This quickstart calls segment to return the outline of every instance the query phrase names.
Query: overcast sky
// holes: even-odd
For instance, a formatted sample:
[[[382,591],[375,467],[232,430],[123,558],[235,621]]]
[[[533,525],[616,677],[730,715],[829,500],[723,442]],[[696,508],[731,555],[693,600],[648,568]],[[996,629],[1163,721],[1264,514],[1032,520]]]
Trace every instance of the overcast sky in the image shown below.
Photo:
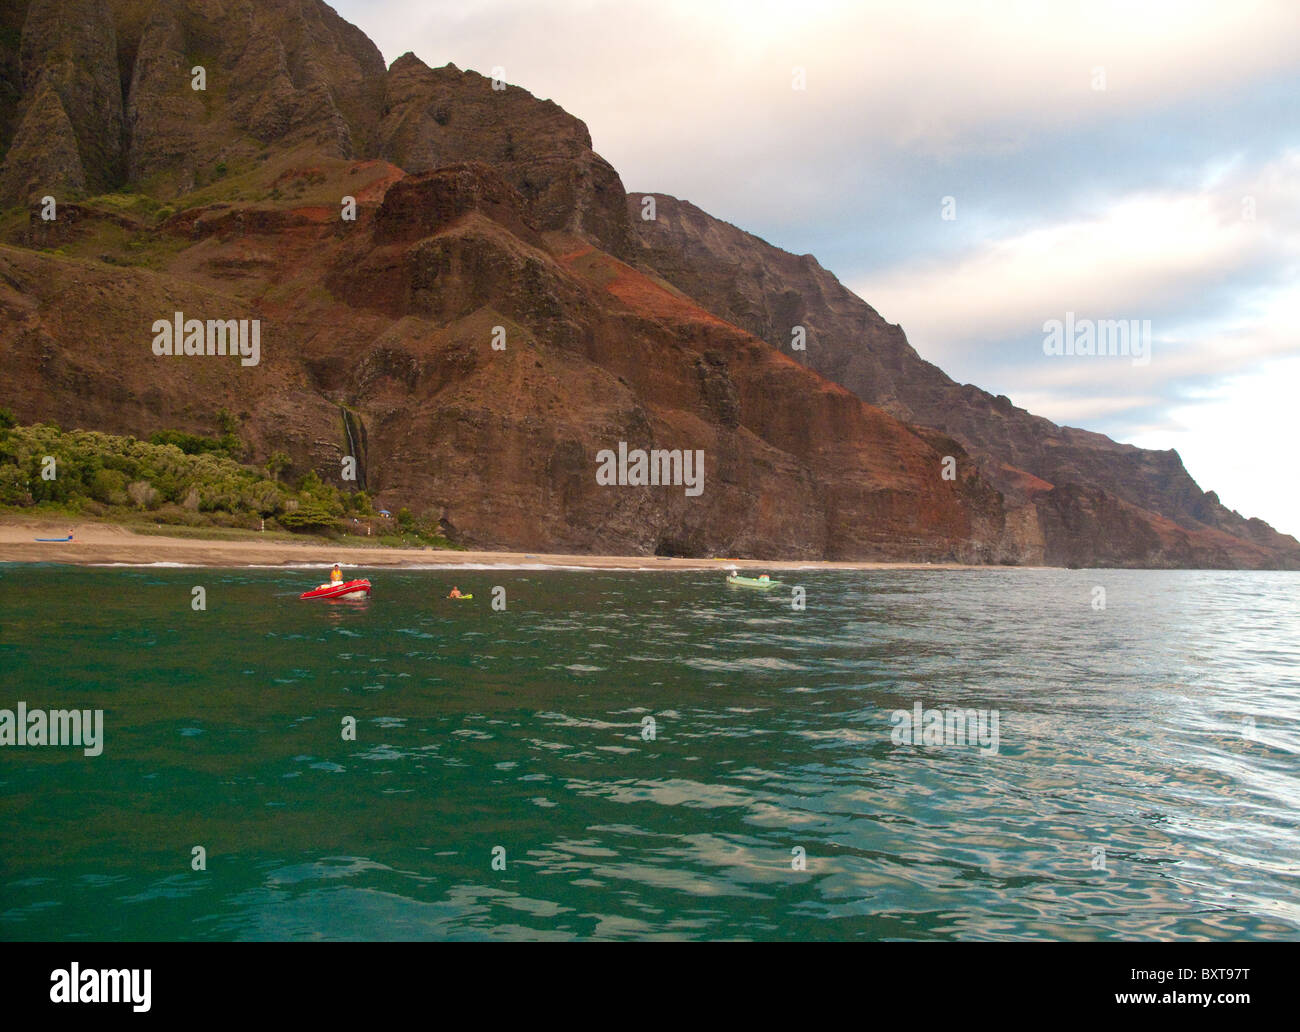
[[[1176,448],[1199,483],[1233,508],[1300,536],[1296,416],[1300,400],[1300,0],[1053,0],[1046,2],[671,0],[337,0],[335,9],[370,35],[390,63],[409,49],[433,67],[449,62],[487,74],[500,65],[507,81],[556,102],[588,123],[596,150],[618,169],[628,190],[672,193],[793,253],[810,253],[889,320],[902,325],[915,349],[959,380],[977,384],[1049,418],[1149,448]],[[1150,320],[1152,360],[1044,355],[1044,322],[1074,318]],[[794,69],[804,68],[806,89],[794,89]]]

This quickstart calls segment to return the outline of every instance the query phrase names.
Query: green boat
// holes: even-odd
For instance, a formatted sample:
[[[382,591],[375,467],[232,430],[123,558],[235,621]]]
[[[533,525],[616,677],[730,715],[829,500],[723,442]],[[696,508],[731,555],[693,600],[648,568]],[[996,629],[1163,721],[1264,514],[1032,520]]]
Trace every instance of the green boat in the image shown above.
[[[744,577],[737,574],[729,574],[726,579],[726,584],[741,587],[754,588],[760,590],[767,590],[778,585],[780,583],[772,580],[766,575],[756,578]]]

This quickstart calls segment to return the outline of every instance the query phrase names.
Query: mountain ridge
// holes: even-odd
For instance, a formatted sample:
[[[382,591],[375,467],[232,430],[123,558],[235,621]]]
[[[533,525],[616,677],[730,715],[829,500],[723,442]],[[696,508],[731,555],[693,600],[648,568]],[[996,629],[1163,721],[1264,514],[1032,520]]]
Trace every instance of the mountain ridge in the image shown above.
[[[616,170],[593,150],[587,126],[552,102],[450,65],[431,69],[411,53],[386,66],[366,35],[317,0],[32,0],[11,10],[0,23],[0,202],[20,206],[0,222],[0,348],[20,416],[137,433],[167,427],[195,429],[219,403],[240,412],[251,459],[286,450],[295,469],[338,480],[354,426],[365,439],[365,482],[381,502],[418,505],[434,515],[452,539],[491,547],[1009,563],[1300,567],[1300,545],[1201,493],[1173,453],[1129,452],[1098,434],[1054,426],[970,385],[957,385],[810,256],[792,256],[695,208],[658,194],[660,222],[644,224]],[[140,327],[175,308],[259,317],[267,322],[266,362],[253,372],[141,355]],[[624,440],[647,447],[702,447],[711,456],[708,495],[694,501],[659,489],[597,489],[594,453]],[[809,352],[781,346],[797,316],[809,327]],[[87,29],[64,39],[50,27],[82,16]],[[60,220],[41,218],[39,199],[59,195]],[[92,318],[97,340],[78,337],[77,318]],[[340,199],[355,197],[356,221],[340,219]],[[208,90],[191,90],[191,68],[201,65]],[[16,54],[12,11],[24,13]]]
[[[903,420],[950,432],[979,460],[983,471],[1012,501],[1026,501],[1016,470],[1027,472],[1047,482],[1098,486],[1110,495],[1167,518],[1188,529],[1210,528],[1283,549],[1292,539],[1224,507],[1212,491],[1202,491],[1190,477],[1175,450],[1154,451],[1116,442],[1094,430],[1058,425],[971,384],[959,384],[911,348],[901,327],[885,320],[809,255],[794,255],[671,195],[629,192],[628,205],[647,266],[702,302],[709,310],[787,351],[791,326],[803,325],[808,332],[807,350],[789,354]],[[656,220],[637,219],[646,195],[656,197]],[[808,282],[800,289],[789,289],[802,275]],[[771,281],[786,285],[781,292],[765,285]]]

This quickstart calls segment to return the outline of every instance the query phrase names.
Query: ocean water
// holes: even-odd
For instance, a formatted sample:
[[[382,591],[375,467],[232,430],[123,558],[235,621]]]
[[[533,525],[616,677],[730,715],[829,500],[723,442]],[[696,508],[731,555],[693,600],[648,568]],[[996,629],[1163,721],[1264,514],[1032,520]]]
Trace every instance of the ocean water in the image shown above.
[[[375,571],[375,595],[360,604],[297,601],[321,576],[305,570],[105,569],[0,565],[0,707],[103,709],[103,754],[72,747],[0,746],[0,938],[15,940],[366,939],[1300,939],[1300,578],[1297,574],[1115,571],[904,571],[788,573],[770,594],[725,587],[720,572]],[[917,706],[997,715],[997,746],[895,742],[896,713]],[[507,610],[491,609],[492,586],[505,587]],[[206,588],[206,611],[191,608],[193,586]],[[441,599],[454,581],[474,602]],[[806,609],[792,609],[792,585],[806,589]],[[206,851],[206,870],[192,870],[195,846]]]

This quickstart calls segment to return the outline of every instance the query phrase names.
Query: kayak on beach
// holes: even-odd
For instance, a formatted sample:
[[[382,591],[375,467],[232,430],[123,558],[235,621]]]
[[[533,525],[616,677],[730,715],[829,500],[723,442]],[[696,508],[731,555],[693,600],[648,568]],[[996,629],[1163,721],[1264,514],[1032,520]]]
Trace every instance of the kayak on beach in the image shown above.
[[[367,579],[358,579],[345,582],[320,584],[317,588],[300,594],[299,599],[327,599],[358,598],[368,596],[371,590],[371,582]]]
[[[73,535],[69,534],[68,536],[60,538],[39,538],[33,539],[37,542],[52,543],[69,542],[73,541]]]

